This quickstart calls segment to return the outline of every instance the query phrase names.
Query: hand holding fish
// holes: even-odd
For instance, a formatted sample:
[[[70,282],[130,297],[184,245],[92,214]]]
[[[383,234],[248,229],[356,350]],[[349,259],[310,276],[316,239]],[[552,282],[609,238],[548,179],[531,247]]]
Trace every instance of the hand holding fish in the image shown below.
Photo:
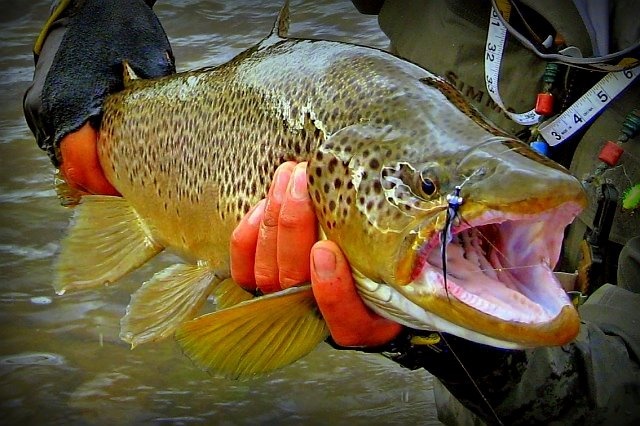
[[[307,191],[306,162],[297,165],[293,162],[286,162],[278,168],[266,199],[257,204],[243,219],[232,235],[231,242],[231,254],[232,276],[237,284],[250,291],[254,291],[257,287],[264,293],[269,293],[294,286],[310,279],[309,260],[309,253],[313,244],[317,241],[316,219],[315,212]]]
[[[60,168],[62,174],[69,185],[74,188],[91,194],[110,195],[119,195],[118,191],[109,183],[105,176],[99,161],[97,150],[97,131],[93,129],[89,123],[85,123],[80,129],[65,136],[62,140],[60,146],[62,161]]]
[[[387,343],[399,334],[402,326],[378,315],[366,307],[356,290],[348,262],[339,247],[331,241],[317,241],[316,218],[307,187],[306,162],[300,163],[286,162],[277,169],[267,198],[262,200],[246,214],[234,232],[231,241],[231,272],[235,282],[248,290],[260,289],[264,294],[293,286],[311,280],[314,297],[336,344],[347,347],[372,347]]]

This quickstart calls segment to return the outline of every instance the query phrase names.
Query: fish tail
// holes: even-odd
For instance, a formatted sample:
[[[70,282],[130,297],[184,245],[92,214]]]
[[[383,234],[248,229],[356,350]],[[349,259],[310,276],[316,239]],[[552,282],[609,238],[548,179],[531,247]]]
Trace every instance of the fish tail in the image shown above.
[[[61,294],[70,289],[84,289],[114,282],[127,273],[137,268],[165,248],[153,240],[148,229],[128,202],[121,197],[109,196],[86,195],[75,209],[74,216],[68,233],[61,243],[61,253],[57,262],[54,280],[54,287],[57,293]]]
[[[218,373],[230,378],[239,379],[269,372],[294,362],[310,352],[329,335],[328,327],[318,311],[310,285],[293,288],[280,292],[243,302],[235,306],[201,316],[185,323],[177,330],[176,337],[186,355],[199,365],[213,373]]]

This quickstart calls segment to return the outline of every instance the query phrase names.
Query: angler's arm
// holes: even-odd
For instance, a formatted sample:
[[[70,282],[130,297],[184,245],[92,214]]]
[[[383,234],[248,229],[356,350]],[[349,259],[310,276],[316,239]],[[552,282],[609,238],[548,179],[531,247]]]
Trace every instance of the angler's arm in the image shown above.
[[[586,422],[590,424],[633,424],[640,414],[640,367],[638,363],[640,352],[640,312],[640,295],[609,284],[596,291],[580,310],[583,322],[579,336],[570,344],[560,347],[541,348],[524,351],[508,351],[473,343],[446,335],[447,344],[437,344],[440,353],[427,348],[406,345],[393,356],[394,360],[409,368],[427,368],[460,402],[447,397],[447,392],[435,392],[440,420],[446,423],[462,421],[460,416],[469,415],[461,408],[460,403],[490,424],[496,423],[496,415],[503,424],[535,424],[556,421],[560,424],[577,424]]]
[[[85,192],[116,195],[116,191],[105,178],[98,160],[96,142],[103,102],[108,94],[121,89],[123,84],[122,61],[127,60],[142,77],[154,77],[175,73],[172,53],[165,33],[151,8],[154,0],[115,0],[107,2],[100,0],[70,0],[57,2],[34,47],[35,70],[32,84],[26,91],[23,101],[25,118],[40,147],[46,151],[55,166],[60,166],[61,171],[70,185]]]
[[[381,11],[379,10],[383,7],[384,0],[352,0],[352,2],[359,12],[363,14],[376,15]]]

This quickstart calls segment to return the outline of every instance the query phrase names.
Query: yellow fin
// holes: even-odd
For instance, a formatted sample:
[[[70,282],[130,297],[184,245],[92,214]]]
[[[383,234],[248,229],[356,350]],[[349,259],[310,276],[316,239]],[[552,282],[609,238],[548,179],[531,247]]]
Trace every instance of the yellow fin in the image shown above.
[[[176,332],[176,337],[187,356],[206,369],[214,373],[220,373],[230,378],[244,378],[272,371],[292,363],[312,351],[317,345],[328,337],[329,331],[317,308],[310,285],[297,287],[241,303],[233,307],[201,316],[182,325]]]
[[[121,329],[120,338],[129,343],[134,347],[145,342],[160,340],[172,334],[180,324],[194,317],[203,305],[211,291],[212,286],[219,282],[213,273],[204,262],[197,265],[175,264],[155,274],[150,280],[146,282],[133,294],[125,315],[121,320]]]
[[[252,299],[254,296],[235,283],[232,278],[227,278],[217,285],[214,291],[214,294],[216,298],[216,303],[218,310],[219,310],[231,307],[245,301]]]
[[[127,201],[120,197],[88,195],[81,198],[81,202],[75,209],[73,218],[68,234],[61,243],[61,253],[57,261],[54,287],[57,293],[61,294],[70,289],[93,287],[114,282],[127,273],[140,266],[164,248],[154,241],[144,223]]]

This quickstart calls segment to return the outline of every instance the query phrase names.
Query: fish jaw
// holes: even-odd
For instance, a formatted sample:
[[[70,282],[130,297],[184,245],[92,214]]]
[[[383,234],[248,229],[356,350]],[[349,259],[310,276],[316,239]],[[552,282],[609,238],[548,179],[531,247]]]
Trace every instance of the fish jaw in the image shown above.
[[[362,277],[356,279],[364,299],[379,313],[411,327],[448,332],[476,342],[507,348],[520,348],[561,345],[568,343],[577,335],[580,323],[578,313],[552,271],[559,257],[564,229],[582,209],[582,202],[569,201],[540,214],[505,213],[494,210],[486,211],[472,220],[459,223],[453,230],[453,240],[446,246],[447,266],[446,285],[442,267],[442,249],[440,232],[434,232],[411,257],[414,263],[410,282],[393,284],[364,283]]]

